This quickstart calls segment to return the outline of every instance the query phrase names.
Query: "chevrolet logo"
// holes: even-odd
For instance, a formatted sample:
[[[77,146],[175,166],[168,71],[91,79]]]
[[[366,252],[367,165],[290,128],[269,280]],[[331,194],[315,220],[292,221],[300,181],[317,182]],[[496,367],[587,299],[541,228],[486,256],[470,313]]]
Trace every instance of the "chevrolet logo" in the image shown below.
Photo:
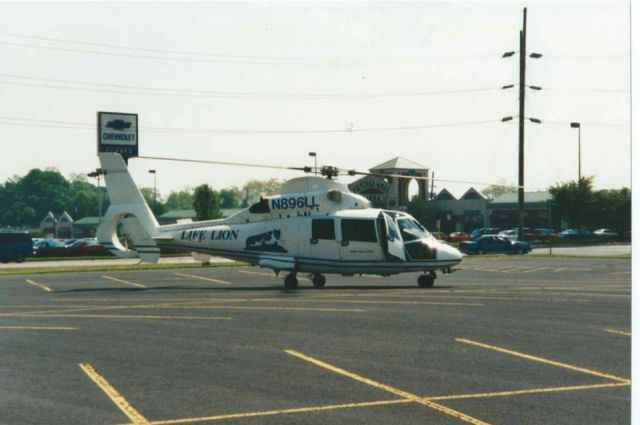
[[[131,127],[132,123],[119,119],[114,120],[110,121],[106,124],[106,128],[113,128],[111,129],[122,131]]]

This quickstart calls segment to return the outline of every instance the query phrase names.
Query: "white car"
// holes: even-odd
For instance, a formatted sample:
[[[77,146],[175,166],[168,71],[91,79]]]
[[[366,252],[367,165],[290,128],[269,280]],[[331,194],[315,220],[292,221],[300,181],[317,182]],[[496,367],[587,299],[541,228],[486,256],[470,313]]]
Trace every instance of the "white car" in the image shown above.
[[[512,229],[508,230],[502,231],[497,234],[500,236],[502,236],[512,241],[516,241],[518,236],[518,230],[516,229]]]

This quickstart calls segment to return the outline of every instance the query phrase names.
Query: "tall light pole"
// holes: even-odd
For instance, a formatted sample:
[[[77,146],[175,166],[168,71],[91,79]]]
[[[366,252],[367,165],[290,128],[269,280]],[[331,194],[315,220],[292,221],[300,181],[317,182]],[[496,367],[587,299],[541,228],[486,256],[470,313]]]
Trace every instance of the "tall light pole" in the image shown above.
[[[309,152],[309,154],[307,154],[311,157],[314,157],[314,174],[317,174],[317,156],[316,152]]]
[[[155,217],[157,214],[157,194],[156,175],[156,171],[155,169],[151,169],[150,168],[149,173],[153,174],[154,178],[154,190],[153,207],[153,211]]]
[[[523,8],[523,22],[522,29],[519,33],[519,118],[518,126],[519,130],[518,172],[518,203],[519,207],[518,232],[518,239],[523,239],[524,215],[524,157],[525,119],[525,88],[528,87],[535,90],[541,90],[540,86],[527,86],[525,81],[526,71],[526,59],[527,55],[526,46],[527,14],[527,9]],[[539,53],[530,53],[529,58],[539,59],[543,55]],[[503,53],[502,58],[514,56],[515,52],[512,51]],[[534,118],[527,118],[532,122],[541,124],[541,120]],[[506,117],[502,119],[503,122],[511,120],[514,117]],[[501,87],[505,89],[511,88],[515,85],[508,85]]]
[[[577,128],[578,130],[578,184],[580,184],[581,176],[581,127],[579,122],[571,122],[570,125],[571,128]]]
[[[102,196],[100,182],[100,178],[104,173],[102,168],[97,168],[96,170],[92,172],[87,174],[88,177],[94,177],[97,179],[98,199],[98,208],[99,216],[98,214],[99,221],[99,225],[101,224],[102,212]]]

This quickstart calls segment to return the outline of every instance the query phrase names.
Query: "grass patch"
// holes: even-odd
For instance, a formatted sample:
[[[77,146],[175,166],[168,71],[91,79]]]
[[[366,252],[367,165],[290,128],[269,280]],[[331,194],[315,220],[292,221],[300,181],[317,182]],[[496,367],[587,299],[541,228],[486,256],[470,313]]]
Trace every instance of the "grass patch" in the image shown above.
[[[87,272],[104,271],[146,270],[168,269],[191,268],[206,268],[229,267],[246,266],[248,263],[239,262],[225,263],[215,263],[207,265],[203,265],[199,263],[186,264],[182,263],[167,264],[113,265],[74,266],[53,267],[25,267],[0,269],[0,276],[25,275],[55,273]]]

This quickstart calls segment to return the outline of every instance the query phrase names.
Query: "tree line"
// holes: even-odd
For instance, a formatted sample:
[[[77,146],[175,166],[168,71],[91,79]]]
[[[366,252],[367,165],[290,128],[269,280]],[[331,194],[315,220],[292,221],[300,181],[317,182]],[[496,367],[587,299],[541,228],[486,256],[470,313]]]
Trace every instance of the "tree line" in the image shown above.
[[[57,169],[33,169],[23,176],[15,176],[0,185],[0,227],[36,227],[50,210],[56,217],[67,211],[75,220],[89,216],[98,216],[99,197],[102,201],[102,213],[109,207],[109,201],[104,184],[98,189],[97,185],[90,182],[85,174],[72,174],[66,179]],[[253,180],[240,187],[232,187],[216,191],[206,184],[193,188],[188,187],[178,191],[172,191],[165,197],[158,193],[154,202],[154,189],[147,187],[140,188],[142,195],[157,217],[172,210],[194,209],[198,220],[220,217],[220,209],[231,209],[247,207],[258,200],[261,194],[272,194],[278,191],[283,181],[276,179]]]

